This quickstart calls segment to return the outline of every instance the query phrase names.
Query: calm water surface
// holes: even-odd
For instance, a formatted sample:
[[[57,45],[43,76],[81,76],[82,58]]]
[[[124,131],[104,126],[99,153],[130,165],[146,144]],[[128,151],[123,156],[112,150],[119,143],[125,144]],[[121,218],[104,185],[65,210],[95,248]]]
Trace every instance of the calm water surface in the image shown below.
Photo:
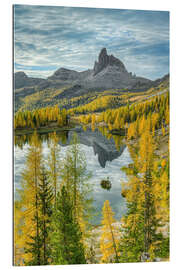
[[[130,155],[128,151],[128,148],[124,146],[122,153],[118,157],[117,153],[113,155],[113,141],[108,141],[108,145],[106,145],[106,152],[102,147],[102,143],[102,139],[98,139],[97,143],[101,146],[99,153],[99,148],[95,150],[92,138],[91,139],[91,143],[87,142],[85,144],[81,143],[82,140],[80,140],[80,147],[84,151],[86,158],[87,166],[87,170],[92,173],[92,178],[89,180],[92,184],[93,189],[92,194],[94,201],[94,205],[99,213],[96,217],[94,223],[99,223],[101,218],[101,210],[105,200],[109,200],[112,208],[115,213],[115,218],[119,220],[121,216],[125,213],[126,209],[126,204],[125,200],[121,195],[121,183],[127,180],[126,174],[120,170],[122,167],[127,165],[132,162]],[[25,167],[27,153],[28,153],[29,144],[27,142],[21,149],[18,145],[14,147],[14,187],[15,197],[17,200],[17,194],[16,190],[21,187],[20,185],[21,175]],[[99,161],[102,156],[106,156],[109,144],[111,148],[109,154],[114,157],[112,161],[105,160],[105,167],[103,168]],[[112,187],[110,191],[103,189],[100,184],[101,180],[107,178],[108,176],[112,184]],[[49,153],[48,143],[45,140],[42,144],[43,148],[43,155],[46,160]],[[70,146],[69,145],[61,146],[60,158],[61,160],[65,156],[66,152]],[[90,136],[87,137],[90,138]]]

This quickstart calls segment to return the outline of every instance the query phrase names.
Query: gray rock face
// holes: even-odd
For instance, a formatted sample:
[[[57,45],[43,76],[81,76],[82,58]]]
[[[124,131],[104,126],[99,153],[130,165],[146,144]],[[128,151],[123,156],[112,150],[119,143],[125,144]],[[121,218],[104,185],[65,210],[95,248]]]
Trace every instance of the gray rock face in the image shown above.
[[[23,87],[26,83],[28,76],[23,72],[16,72],[14,76],[14,78],[15,88],[19,88]]]
[[[127,71],[123,63],[117,58],[112,55],[107,55],[107,51],[106,48],[103,48],[100,53],[98,59],[98,61],[99,62],[95,61],[93,72],[94,70],[94,76],[100,72],[109,65],[118,67],[119,72],[127,72]]]
[[[62,68],[61,68],[57,70],[52,76],[48,77],[47,81],[52,88],[58,88],[63,87],[69,85],[71,86],[76,90],[76,86],[75,89],[74,86],[79,85],[92,73],[92,70],[82,71],[84,72],[78,72],[73,70]],[[71,89],[70,92],[72,92]]]
[[[154,81],[154,86],[157,86],[161,83],[167,81],[169,81],[170,77],[170,76],[171,75],[167,74],[161,78],[158,79]]]
[[[63,68],[61,68],[57,70],[53,75],[48,78],[49,80],[53,80],[68,81],[72,81],[76,80],[78,76],[78,72],[76,71],[71,70]]]
[[[29,77],[24,73],[26,72],[19,71],[21,72],[16,72],[15,75],[15,77],[23,80],[23,79],[27,79]]]
[[[21,72],[16,72],[14,76],[14,85],[15,89],[19,89],[19,88],[35,86],[39,85],[47,80],[39,78],[34,78],[28,77],[25,73],[20,71]]]
[[[56,89],[64,87],[68,87],[65,93],[59,96],[59,98],[64,98],[64,94],[66,94],[65,98],[71,98],[77,96],[83,95],[89,91],[103,91],[109,89],[120,89],[124,88],[136,90],[145,90],[154,85],[156,81],[152,81],[146,78],[133,76],[132,72],[128,72],[124,64],[119,59],[112,55],[108,55],[106,48],[103,48],[99,54],[98,61],[95,61],[94,68],[79,72],[65,68],[61,68],[54,72],[54,74],[46,79],[31,78],[27,76],[24,72],[19,72],[15,73],[15,89],[23,88],[28,87],[34,87],[35,90],[40,91],[49,88]]]

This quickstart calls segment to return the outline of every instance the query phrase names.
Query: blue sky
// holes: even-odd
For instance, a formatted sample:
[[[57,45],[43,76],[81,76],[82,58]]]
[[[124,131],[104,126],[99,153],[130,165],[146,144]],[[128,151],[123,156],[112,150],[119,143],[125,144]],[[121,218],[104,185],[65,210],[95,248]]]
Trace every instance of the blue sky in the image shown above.
[[[112,54],[120,59],[125,65],[128,71],[135,73],[139,76],[143,76],[151,79],[155,79],[163,76],[169,72],[169,13],[164,11],[142,11],[132,10],[80,8],[36,6],[20,5],[15,5],[14,10],[14,49],[15,71],[24,71],[28,76],[37,77],[45,77],[49,76],[58,68],[63,67],[80,71],[93,68],[94,62],[98,57],[100,50],[106,46],[108,54]]]

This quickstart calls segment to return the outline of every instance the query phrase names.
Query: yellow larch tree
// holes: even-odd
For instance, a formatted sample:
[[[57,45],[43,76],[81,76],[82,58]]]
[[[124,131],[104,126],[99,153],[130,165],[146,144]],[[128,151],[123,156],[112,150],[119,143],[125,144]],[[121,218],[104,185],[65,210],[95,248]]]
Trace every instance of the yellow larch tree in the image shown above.
[[[51,135],[51,140],[49,145],[50,151],[48,158],[49,174],[50,180],[52,184],[54,196],[54,205],[56,205],[56,200],[58,189],[58,179],[60,175],[60,163],[59,161],[60,147],[58,143],[58,138],[55,132]]]
[[[93,132],[95,130],[96,116],[95,114],[92,114],[91,119],[91,128]]]
[[[102,223],[103,227],[102,228],[102,232],[100,242],[100,247],[102,254],[101,262],[104,263],[105,263],[114,262],[112,261],[118,262],[118,254],[117,247],[118,241],[117,232],[116,228],[114,224],[116,221],[114,218],[114,214],[111,208],[108,200],[107,199],[104,203],[103,210],[102,208],[103,216]]]
[[[128,139],[132,139],[137,137],[137,121],[134,122],[130,124],[128,129],[127,136]]]
[[[28,246],[28,243],[32,243],[32,237],[37,236],[38,232],[38,209],[37,194],[38,184],[39,178],[41,173],[40,168],[42,161],[42,150],[41,143],[39,142],[37,133],[34,133],[31,140],[30,146],[27,157],[26,167],[22,175],[21,188],[18,192],[19,199],[18,203],[19,204],[15,203],[15,222],[14,226],[15,238],[14,236],[15,241],[14,245],[16,250],[18,247],[18,250],[21,254],[21,260],[16,257],[15,262],[19,261],[24,264],[32,259],[30,253],[26,253],[25,251]],[[36,220],[33,218],[36,214]]]
[[[143,133],[145,129],[145,125],[146,121],[145,116],[143,116],[140,121],[139,126],[139,134],[142,134]]]

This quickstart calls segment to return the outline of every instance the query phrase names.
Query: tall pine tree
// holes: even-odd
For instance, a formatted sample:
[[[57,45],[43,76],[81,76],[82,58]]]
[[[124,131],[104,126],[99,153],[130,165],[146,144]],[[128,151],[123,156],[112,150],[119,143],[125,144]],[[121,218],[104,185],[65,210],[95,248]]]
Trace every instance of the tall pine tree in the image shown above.
[[[47,174],[44,167],[42,167],[41,170],[41,174],[38,182],[37,199],[37,203],[38,207],[37,212],[36,210],[34,216],[31,221],[37,224],[38,235],[37,232],[34,236],[30,236],[31,240],[30,242],[27,242],[27,248],[25,249],[27,253],[31,254],[31,259],[27,261],[26,260],[26,265],[46,265],[50,263],[51,254],[50,239],[50,230],[52,210],[52,203],[53,195],[52,188],[49,181],[47,177]],[[38,216],[37,218],[37,214],[38,212]]]
[[[75,218],[73,214],[73,205],[71,201],[71,198],[65,187],[66,186],[62,186],[60,194],[58,192],[56,210],[54,211],[53,218],[53,225],[52,223],[53,231],[52,237],[53,257],[53,264],[84,264],[87,262],[85,261],[84,248],[82,242],[82,234],[78,223]]]
[[[86,161],[84,153],[81,149],[78,143],[77,135],[74,134],[69,148],[66,153],[65,159],[62,162],[61,175],[62,181],[61,185],[64,185],[68,191],[73,205],[73,214],[79,224],[84,237],[86,233],[89,226],[89,221],[92,216],[92,203],[91,192],[92,188],[88,180],[89,180],[91,176],[86,167]]]
[[[50,235],[51,231],[51,224],[52,210],[53,190],[44,167],[42,167],[42,171],[40,180],[39,185],[39,193],[38,191],[39,197],[39,204],[40,210],[39,208],[40,214],[40,235],[42,243],[41,256],[41,265],[45,265],[50,264],[51,260],[49,260],[51,257]]]

